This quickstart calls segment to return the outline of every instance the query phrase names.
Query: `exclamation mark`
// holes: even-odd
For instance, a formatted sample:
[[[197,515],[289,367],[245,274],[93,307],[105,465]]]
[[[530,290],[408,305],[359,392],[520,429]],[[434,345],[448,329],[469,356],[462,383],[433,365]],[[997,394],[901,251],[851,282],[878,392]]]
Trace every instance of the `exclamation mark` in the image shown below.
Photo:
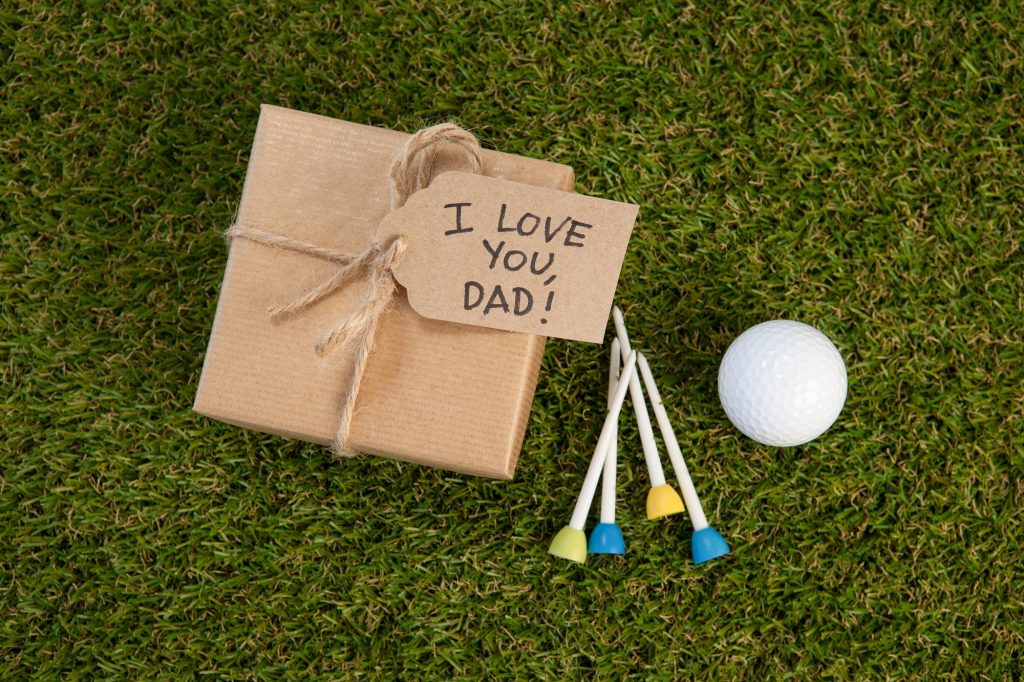
[[[550,312],[552,306],[555,293],[553,290],[548,293],[545,309],[546,312]],[[541,318],[541,323],[546,324],[548,319],[545,318]]]

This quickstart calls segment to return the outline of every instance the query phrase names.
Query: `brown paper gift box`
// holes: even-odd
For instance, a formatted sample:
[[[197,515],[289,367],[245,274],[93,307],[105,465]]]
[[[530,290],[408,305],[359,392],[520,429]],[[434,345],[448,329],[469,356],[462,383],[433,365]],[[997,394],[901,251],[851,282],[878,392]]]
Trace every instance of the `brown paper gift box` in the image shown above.
[[[400,286],[391,310],[384,315],[360,390],[350,431],[349,447],[361,452],[493,478],[512,478],[524,435],[546,338],[424,319],[411,309]],[[286,302],[328,277],[339,266],[320,259],[236,238],[230,245],[224,278],[194,407],[197,412],[237,426],[317,443],[331,443],[352,370],[353,352],[342,348],[321,359],[313,350],[316,337],[352,311],[363,293],[356,283],[306,311],[272,322],[267,307]],[[353,254],[363,252],[388,208],[387,170],[409,135],[266,105],[262,106],[236,222]],[[574,179],[571,167],[487,150],[483,152],[484,175],[571,192]],[[459,168],[458,157],[441,150],[434,174]]]

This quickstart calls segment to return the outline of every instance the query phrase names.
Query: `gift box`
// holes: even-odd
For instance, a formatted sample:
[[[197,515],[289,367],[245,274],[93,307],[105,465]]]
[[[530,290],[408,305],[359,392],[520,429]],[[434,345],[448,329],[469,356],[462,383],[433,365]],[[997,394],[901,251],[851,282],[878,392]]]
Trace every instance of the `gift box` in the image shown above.
[[[358,392],[347,441],[351,450],[475,475],[511,479],[523,440],[546,337],[436,321],[415,314],[400,286],[388,311],[382,317]],[[240,239],[231,240],[221,292],[193,409],[201,414],[245,428],[327,445],[333,441],[353,369],[353,349],[343,348],[322,357],[313,349],[317,338],[358,306],[362,295],[359,281],[296,315],[272,319],[267,308],[285,303],[331,276],[339,267],[328,259]],[[408,134],[265,105],[261,109],[236,223],[355,256],[367,248],[380,222],[390,211],[387,179],[391,162],[408,141]],[[571,167],[490,150],[481,152],[482,174],[569,192],[575,179]],[[433,175],[460,168],[457,150],[440,149],[432,167]]]

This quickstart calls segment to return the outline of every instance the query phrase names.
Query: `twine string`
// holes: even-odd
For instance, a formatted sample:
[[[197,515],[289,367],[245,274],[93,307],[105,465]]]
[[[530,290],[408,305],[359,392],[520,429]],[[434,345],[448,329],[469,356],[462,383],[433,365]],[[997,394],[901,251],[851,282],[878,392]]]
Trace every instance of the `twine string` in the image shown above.
[[[392,302],[396,287],[393,270],[403,258],[407,247],[406,237],[399,235],[386,244],[373,240],[361,254],[354,256],[271,232],[256,226],[236,223],[225,234],[229,241],[239,238],[282,250],[309,255],[336,263],[340,266],[329,278],[304,292],[288,303],[270,308],[267,313],[274,319],[304,311],[360,277],[365,281],[364,294],[355,311],[341,320],[316,340],[314,350],[321,358],[336,349],[354,344],[355,354],[352,378],[347,387],[335,439],[335,447],[340,455],[349,456],[356,454],[348,449],[348,439],[358,393],[380,321]],[[389,169],[389,198],[391,211],[401,208],[411,195],[429,185],[438,152],[445,145],[451,145],[463,154],[471,172],[480,173],[482,169],[481,148],[475,136],[451,122],[423,129],[412,135]]]

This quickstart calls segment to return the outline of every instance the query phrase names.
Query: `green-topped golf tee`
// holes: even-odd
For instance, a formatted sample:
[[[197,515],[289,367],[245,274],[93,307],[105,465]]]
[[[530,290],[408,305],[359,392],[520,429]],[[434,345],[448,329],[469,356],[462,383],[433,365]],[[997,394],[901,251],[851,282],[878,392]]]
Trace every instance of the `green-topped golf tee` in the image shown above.
[[[608,452],[608,446],[615,431],[619,414],[627,391],[630,387],[630,380],[635,377],[636,352],[632,352],[626,358],[612,402],[602,427],[601,433],[568,526],[564,527],[553,539],[549,548],[551,554],[580,563],[585,562],[587,554],[587,541],[584,531],[587,516],[595,495],[599,478]]]

